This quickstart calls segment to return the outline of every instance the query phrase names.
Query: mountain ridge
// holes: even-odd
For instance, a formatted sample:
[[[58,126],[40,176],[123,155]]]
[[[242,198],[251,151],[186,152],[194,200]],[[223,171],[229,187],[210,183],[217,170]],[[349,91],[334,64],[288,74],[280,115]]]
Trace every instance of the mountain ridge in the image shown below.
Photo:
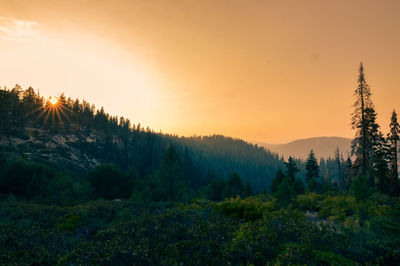
[[[255,141],[251,141],[251,143],[256,144],[265,148],[286,158],[289,156],[291,156],[302,159],[306,159],[310,150],[313,149],[315,153],[317,158],[324,158],[333,157],[335,152],[336,148],[339,148],[339,151],[344,157],[351,153],[351,139],[343,137],[335,136],[321,136],[319,137],[304,138],[302,139],[294,140],[290,142],[282,144],[271,144],[263,142]]]

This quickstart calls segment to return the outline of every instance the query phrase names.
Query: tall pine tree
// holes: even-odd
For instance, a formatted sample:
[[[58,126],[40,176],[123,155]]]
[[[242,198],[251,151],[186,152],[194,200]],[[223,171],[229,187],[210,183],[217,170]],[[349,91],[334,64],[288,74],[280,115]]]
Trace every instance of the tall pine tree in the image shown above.
[[[367,133],[366,112],[367,108],[373,107],[373,104],[371,100],[371,94],[369,86],[366,82],[364,72],[364,68],[362,63],[360,63],[358,85],[354,93],[356,100],[353,106],[354,110],[352,114],[352,128],[356,130],[355,138],[352,142],[352,155],[357,155],[357,160],[360,165],[361,169],[361,175],[367,176],[367,170],[369,158],[368,153],[369,147],[369,141],[367,137]]]
[[[399,149],[398,144],[400,139],[399,134],[400,136],[400,126],[397,119],[397,113],[393,110],[390,123],[390,128],[389,132],[387,136],[387,140],[389,145],[389,157],[390,179],[390,184],[391,182],[390,188],[391,194],[398,196],[400,191],[399,191],[398,168],[398,153]]]
[[[356,130],[355,137],[352,142],[352,155],[357,156],[353,166],[355,168],[357,175],[361,175],[367,177],[371,186],[375,185],[377,181],[377,174],[382,179],[385,166],[384,162],[385,158],[384,154],[385,144],[383,136],[379,129],[379,126],[376,122],[376,113],[371,98],[371,91],[365,79],[363,64],[361,62],[359,72],[358,85],[355,94],[356,100],[353,106],[354,110],[352,114],[352,128]]]

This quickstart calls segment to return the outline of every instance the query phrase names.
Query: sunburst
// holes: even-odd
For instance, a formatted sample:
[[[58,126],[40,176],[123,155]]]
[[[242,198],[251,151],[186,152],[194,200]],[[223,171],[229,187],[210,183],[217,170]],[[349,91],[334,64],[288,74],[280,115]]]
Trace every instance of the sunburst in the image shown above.
[[[52,98],[51,96],[48,100],[49,103],[54,106],[58,104],[58,99],[55,97]]]
[[[66,112],[66,107],[64,101],[61,101],[60,97],[49,97],[44,103],[44,105],[37,111],[41,111],[40,112],[36,120],[36,121],[40,119],[41,119],[44,115],[43,126],[47,126],[47,122],[51,122],[51,124],[55,129],[57,125],[58,126],[60,126],[63,130],[64,128],[64,121],[66,120],[70,121]]]

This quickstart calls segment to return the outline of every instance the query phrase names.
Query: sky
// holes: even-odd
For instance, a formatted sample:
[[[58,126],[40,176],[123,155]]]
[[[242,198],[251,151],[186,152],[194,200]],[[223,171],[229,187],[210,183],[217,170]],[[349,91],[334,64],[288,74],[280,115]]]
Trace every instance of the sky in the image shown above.
[[[86,100],[114,115],[127,117],[135,123],[155,130],[184,136],[218,134],[267,143],[284,143],[297,139],[321,136],[354,137],[350,124],[360,60],[364,63],[367,83],[371,86],[373,100],[383,132],[387,132],[390,115],[393,109],[400,110],[400,1],[340,0],[333,1],[311,0],[276,1],[260,0],[77,0],[0,0],[0,86],[12,87],[17,83],[26,88],[30,85],[44,96],[57,96],[63,92],[67,96]]]

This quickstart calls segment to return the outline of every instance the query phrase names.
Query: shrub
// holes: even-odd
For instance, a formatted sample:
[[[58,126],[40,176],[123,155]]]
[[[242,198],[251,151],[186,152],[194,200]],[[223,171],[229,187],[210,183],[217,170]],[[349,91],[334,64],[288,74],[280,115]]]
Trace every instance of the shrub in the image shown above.
[[[79,216],[75,214],[69,214],[65,216],[64,216],[61,221],[57,223],[55,227],[57,230],[64,231],[74,232],[77,228],[81,219],[80,216]]]
[[[262,216],[264,211],[269,209],[270,211],[272,208],[272,202],[263,202],[256,198],[239,199],[241,197],[235,197],[237,198],[232,198],[219,203],[215,206],[216,210],[220,211],[229,216],[235,218],[243,219],[247,221],[254,221],[260,219]]]
[[[296,201],[300,208],[304,210],[308,210],[319,211],[321,208],[321,204],[322,200],[326,197],[324,195],[315,193],[307,193],[309,194],[302,195],[298,195]]]
[[[319,214],[319,216],[324,218],[328,217],[332,220],[337,221],[344,221],[348,216],[352,216],[356,213],[358,206],[355,198],[350,196],[328,196],[320,203],[321,208]]]

